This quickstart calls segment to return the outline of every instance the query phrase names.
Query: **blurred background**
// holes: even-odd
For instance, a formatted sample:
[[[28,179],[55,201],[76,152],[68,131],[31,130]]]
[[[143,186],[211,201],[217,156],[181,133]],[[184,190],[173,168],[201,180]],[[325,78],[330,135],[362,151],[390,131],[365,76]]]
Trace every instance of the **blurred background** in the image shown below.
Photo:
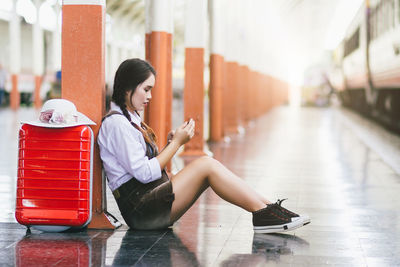
[[[62,25],[62,2],[55,0],[0,0],[0,210],[0,247],[3,252],[2,265],[19,266],[31,264],[37,257],[42,264],[48,255],[59,265],[68,257],[103,266],[122,263],[173,266],[314,266],[331,265],[354,266],[399,266],[400,237],[400,0],[70,0],[64,0],[64,19],[71,19]],[[126,229],[98,234],[83,233],[82,242],[73,235],[26,239],[24,227],[16,225],[15,212],[20,149],[18,133],[22,121],[37,120],[43,101],[61,97],[61,92],[72,91],[66,98],[74,102],[79,110],[100,124],[103,103],[108,108],[113,86],[114,73],[123,60],[134,57],[150,59],[151,64],[157,63],[166,79],[158,79],[153,90],[153,98],[146,111],[151,110],[150,125],[160,138],[188,117],[196,119],[196,135],[172,161],[172,172],[179,171],[185,163],[182,154],[189,152],[195,155],[211,154],[262,194],[272,199],[289,197],[286,207],[311,216],[313,222],[292,234],[253,236],[250,214],[221,200],[212,190],[207,190],[169,233],[139,235]],[[104,37],[104,50],[94,54],[104,65],[104,80],[96,75],[101,64],[93,65],[85,56],[99,41],[76,40],[65,42],[66,33],[84,32],[95,32]],[[88,16],[86,4],[98,5],[99,17],[97,28],[79,27],[96,16]],[[124,222],[109,187],[100,193],[106,194],[107,210]],[[78,64],[93,76],[74,80]],[[149,51],[149,40],[160,40],[160,35],[172,43],[163,46],[158,43]],[[61,44],[75,49],[66,59]],[[165,58],[161,65],[155,58],[160,54]],[[90,79],[102,81],[90,88]],[[60,31],[64,25],[69,25],[65,35]],[[73,3],[78,4],[79,12],[74,13]],[[162,101],[155,105],[157,95],[161,95]],[[72,20],[81,14],[81,21]],[[100,92],[101,98],[91,99]]]
[[[398,120],[400,105],[399,89],[400,85],[400,0],[295,0],[213,1],[208,2],[208,13],[204,32],[197,33],[204,35],[204,90],[207,98],[210,78],[209,65],[213,39],[212,34],[216,34],[220,39],[217,50],[224,56],[225,61],[233,61],[284,82],[288,91],[287,103],[293,106],[315,106],[322,107],[340,103],[380,122],[396,131],[400,129]],[[11,74],[17,73],[21,105],[30,106],[34,103],[35,78],[40,75],[40,96],[43,100],[60,96],[61,64],[61,2],[56,0],[0,0],[0,62],[6,75],[1,107],[9,106],[9,95],[12,85]],[[106,22],[105,73],[107,96],[111,95],[114,73],[120,62],[129,57],[145,58],[146,13],[144,0],[106,0]],[[172,60],[173,93],[175,98],[181,98],[184,87],[185,37],[185,23],[187,19],[184,0],[174,0],[172,13],[173,19],[172,33],[173,37]],[[212,17],[218,11],[218,29],[212,27]],[[20,46],[18,55],[10,48]]]

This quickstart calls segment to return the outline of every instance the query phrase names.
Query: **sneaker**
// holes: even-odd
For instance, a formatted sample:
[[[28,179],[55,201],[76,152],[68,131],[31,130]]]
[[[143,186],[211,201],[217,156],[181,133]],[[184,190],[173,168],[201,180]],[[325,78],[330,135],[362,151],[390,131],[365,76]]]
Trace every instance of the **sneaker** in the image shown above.
[[[296,229],[304,225],[303,223],[303,219],[301,216],[295,217],[291,217],[279,209],[275,208],[274,205],[267,205],[267,207],[257,211],[253,212],[253,228],[255,233],[272,233],[283,232]]]
[[[276,203],[267,205],[270,206],[274,207],[273,208],[278,210],[292,218],[295,217],[301,217],[303,220],[303,225],[306,225],[310,223],[310,219],[308,215],[301,215],[301,216],[291,211],[286,209],[287,208],[282,207],[282,202],[288,199],[281,199],[283,200],[278,199]]]

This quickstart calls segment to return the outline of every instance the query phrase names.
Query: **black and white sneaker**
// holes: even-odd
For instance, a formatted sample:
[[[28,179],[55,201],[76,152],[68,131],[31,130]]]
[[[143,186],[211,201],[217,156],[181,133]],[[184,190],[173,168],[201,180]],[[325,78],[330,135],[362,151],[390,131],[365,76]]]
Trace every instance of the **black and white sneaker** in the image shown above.
[[[282,202],[288,199],[281,199],[283,200],[278,199],[276,203],[267,205],[270,206],[271,206],[275,209],[279,210],[283,213],[293,218],[294,217],[301,217],[303,220],[303,225],[306,225],[310,223],[311,221],[309,216],[304,214],[300,215],[293,212],[283,207],[282,206]]]
[[[292,216],[292,217],[275,206],[275,204],[269,204],[266,208],[253,212],[253,228],[255,233],[272,233],[283,232],[293,230],[303,226],[304,221],[308,219],[301,216]]]

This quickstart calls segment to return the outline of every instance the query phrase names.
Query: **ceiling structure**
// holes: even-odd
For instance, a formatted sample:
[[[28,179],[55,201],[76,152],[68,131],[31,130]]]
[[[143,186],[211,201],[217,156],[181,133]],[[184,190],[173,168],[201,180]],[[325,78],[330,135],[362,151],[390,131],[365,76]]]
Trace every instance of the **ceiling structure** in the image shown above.
[[[362,3],[363,0],[304,0],[288,0],[284,1],[278,1],[288,3],[283,8],[282,13],[289,25],[288,30],[297,42],[303,49],[307,49],[311,51],[321,51],[329,49],[335,49],[343,37],[348,24],[349,24]]]
[[[328,47],[325,40],[329,39],[329,35],[334,34],[333,29],[335,22],[335,17],[339,16],[341,20],[347,20],[344,8],[348,14],[350,9],[357,8],[363,0],[292,0],[282,0],[276,1],[272,0],[261,0],[268,3],[266,8],[274,9],[286,24],[286,29],[291,40],[295,41],[299,47],[306,47],[313,51],[319,51]],[[130,21],[136,25],[145,25],[145,0],[106,0],[106,12],[114,18]],[[174,11],[178,17],[183,19],[182,13],[184,12],[184,0],[174,0]],[[182,32],[179,28],[184,26],[184,22],[180,19],[175,21],[175,31]]]
[[[138,25],[145,25],[145,19],[144,0],[106,0],[106,12],[113,17],[131,21]]]
[[[284,35],[282,44],[276,46],[275,51],[270,51],[280,58],[287,57],[289,79],[294,84],[301,84],[304,77],[304,73],[309,67],[327,65],[331,57],[331,51],[337,48],[344,35],[349,24],[364,1],[365,0],[280,0],[278,1],[269,1],[268,7],[275,16],[279,17],[280,25],[279,23],[280,31]],[[286,51],[279,53],[283,46],[286,47]]]
[[[252,10],[253,13],[262,17],[265,19],[264,27],[267,32],[269,27],[275,27],[274,31],[285,35],[285,40],[291,53],[303,57],[298,61],[312,61],[327,49],[334,49],[342,37],[345,29],[362,2],[367,0],[260,0],[227,0],[212,0],[219,1],[225,5],[224,9],[227,11],[247,5],[256,10]],[[115,27],[112,31],[118,31],[118,28],[124,27],[133,34],[143,34],[145,30],[145,0],[106,0],[106,10],[108,17],[112,20]],[[183,43],[184,35],[183,37],[185,23],[184,18],[184,12],[185,0],[173,0],[174,10],[174,45],[179,45]],[[32,0],[17,0],[17,8],[23,6],[27,8],[33,6]],[[3,0],[3,9],[11,8],[13,0]],[[54,6],[56,2],[61,0],[38,0],[41,2]],[[243,15],[243,10],[236,11],[238,24],[240,23]],[[278,19],[278,24],[267,20],[271,14]],[[260,27],[257,24],[253,27]],[[273,50],[274,46],[269,49]],[[278,48],[282,46],[277,45]]]
[[[278,0],[252,0],[256,7],[261,7],[267,9],[264,14],[273,14],[279,18],[279,23],[272,27],[280,27],[276,31],[285,34],[285,44],[290,52],[290,58],[293,59],[293,64],[298,69],[304,70],[308,66],[317,62],[328,49],[333,49],[336,47],[343,36],[347,26],[364,0]],[[106,11],[113,19],[122,20],[133,24],[136,30],[144,31],[145,23],[145,0],[106,0]],[[184,0],[174,0],[174,45],[178,45],[183,43],[184,21]],[[242,4],[246,4],[246,0],[236,0]],[[232,8],[231,2],[227,1],[225,2]],[[271,26],[271,21],[264,24]],[[277,50],[281,45],[277,44]]]

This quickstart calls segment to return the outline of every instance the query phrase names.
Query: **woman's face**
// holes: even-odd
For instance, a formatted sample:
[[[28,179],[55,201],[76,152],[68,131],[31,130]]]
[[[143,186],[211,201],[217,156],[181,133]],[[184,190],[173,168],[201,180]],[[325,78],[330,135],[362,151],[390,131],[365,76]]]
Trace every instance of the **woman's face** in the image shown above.
[[[126,93],[126,101],[127,109],[132,112],[137,111],[142,111],[147,105],[152,96],[151,95],[151,90],[154,86],[155,82],[155,77],[152,73],[147,80],[146,80],[141,84],[139,84],[134,93],[133,93],[131,98],[130,99],[131,93],[130,91]]]

